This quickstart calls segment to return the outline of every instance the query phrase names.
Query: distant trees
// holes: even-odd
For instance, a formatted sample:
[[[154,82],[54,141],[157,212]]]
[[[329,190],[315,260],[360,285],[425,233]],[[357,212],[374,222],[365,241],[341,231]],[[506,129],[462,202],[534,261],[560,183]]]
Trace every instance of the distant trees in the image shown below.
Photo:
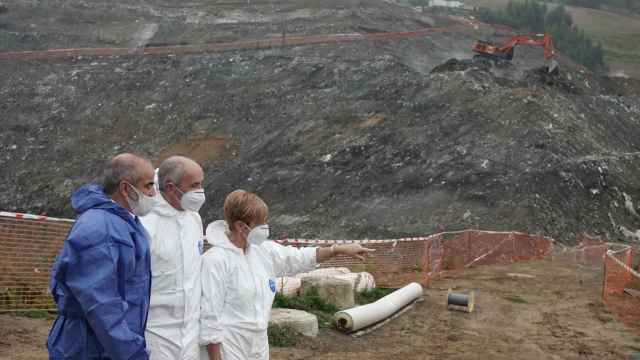
[[[535,32],[546,32],[553,36],[556,47],[575,61],[582,64],[595,72],[601,72],[606,70],[603,51],[600,44],[596,44],[581,30],[574,24],[570,15],[563,6],[558,6],[549,12],[546,5],[536,0],[527,0],[523,1],[510,1],[505,10],[498,10],[480,9],[479,14],[480,19],[486,22],[505,24],[520,30]]]

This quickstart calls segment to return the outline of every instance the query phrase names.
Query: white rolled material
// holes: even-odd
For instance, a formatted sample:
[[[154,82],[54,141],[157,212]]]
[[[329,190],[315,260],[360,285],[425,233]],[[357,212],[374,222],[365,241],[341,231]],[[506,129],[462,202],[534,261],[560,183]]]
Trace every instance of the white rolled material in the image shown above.
[[[372,303],[337,312],[334,317],[338,328],[344,331],[350,332],[359,330],[379,322],[391,316],[423,295],[423,289],[421,285],[414,282]]]

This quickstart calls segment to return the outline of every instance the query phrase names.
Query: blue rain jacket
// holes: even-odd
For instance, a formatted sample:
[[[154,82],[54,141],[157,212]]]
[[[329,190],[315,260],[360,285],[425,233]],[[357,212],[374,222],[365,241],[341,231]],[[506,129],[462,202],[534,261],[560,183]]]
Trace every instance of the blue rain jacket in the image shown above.
[[[106,196],[100,186],[88,185],[75,192],[72,197],[72,205],[79,215],[65,242],[52,269],[51,291],[59,312],[48,337],[47,345],[50,359],[80,360],[91,359],[136,360],[149,358],[144,337],[149,306],[151,281],[149,236],[137,218]]]

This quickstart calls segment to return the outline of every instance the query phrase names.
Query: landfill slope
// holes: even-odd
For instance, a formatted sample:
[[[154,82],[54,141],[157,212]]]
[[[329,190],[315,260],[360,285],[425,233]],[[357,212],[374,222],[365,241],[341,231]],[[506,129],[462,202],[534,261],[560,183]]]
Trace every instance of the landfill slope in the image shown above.
[[[238,187],[259,193],[270,205],[270,222],[275,236],[322,238],[384,238],[427,234],[443,228],[449,230],[472,227],[493,230],[517,230],[547,235],[571,243],[579,231],[606,233],[612,238],[623,239],[621,226],[632,231],[640,227],[634,204],[640,200],[640,102],[637,83],[632,80],[599,79],[567,61],[555,77],[544,72],[541,49],[518,48],[513,64],[471,61],[470,46],[480,31],[471,26],[467,30],[406,39],[301,46],[190,55],[160,56],[80,57],[31,61],[5,60],[0,67],[0,105],[3,126],[0,135],[0,202],[2,210],[44,213],[53,216],[73,217],[68,197],[74,189],[95,177],[106,158],[123,151],[134,151],[157,161],[176,152],[192,156],[205,165],[207,202],[201,212],[206,222],[221,218],[224,196]],[[426,27],[455,25],[457,17],[418,12],[382,1],[326,3],[313,7],[307,2],[284,2],[282,13],[297,15],[286,22],[297,35],[413,30]],[[161,17],[147,9],[146,21],[160,24],[157,28],[147,26],[135,34],[108,34],[120,40],[111,45],[177,43],[179,39],[209,41],[212,34],[226,27],[236,41],[246,28],[247,37],[268,36],[261,28],[275,23],[263,16],[263,22],[220,22],[248,13],[268,14],[266,6],[227,12],[217,17],[206,17],[209,5],[195,3],[186,11],[170,10],[179,15]],[[85,32],[76,39],[65,39],[77,46],[107,46]],[[9,3],[1,21],[18,26],[17,5]],[[188,18],[194,11],[201,15],[179,31],[166,27]],[[66,26],[64,20],[42,23],[44,34]],[[92,3],[84,3],[81,16],[91,13]],[[23,50],[29,46],[16,42],[10,50]],[[103,2],[94,3],[109,18]],[[123,0],[112,11],[122,11]]]

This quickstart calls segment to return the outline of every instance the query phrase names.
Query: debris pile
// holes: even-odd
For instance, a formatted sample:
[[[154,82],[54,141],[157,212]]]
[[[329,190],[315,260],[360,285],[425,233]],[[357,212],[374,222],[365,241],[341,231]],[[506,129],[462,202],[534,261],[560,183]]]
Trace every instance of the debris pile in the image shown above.
[[[562,64],[560,74],[548,75],[539,63],[528,65],[526,53],[517,52],[513,63],[472,59],[473,34],[442,32],[419,38],[383,42],[363,42],[174,56],[73,58],[26,62],[5,60],[0,67],[0,108],[4,116],[0,142],[0,203],[4,210],[40,213],[65,217],[73,216],[68,197],[75,188],[96,177],[104,160],[117,152],[134,151],[158,160],[174,151],[199,158],[206,170],[207,203],[201,212],[205,221],[221,218],[222,202],[227,193],[239,187],[257,192],[269,202],[273,234],[312,238],[390,238],[469,228],[540,233],[571,243],[578,231],[607,232],[610,239],[624,237],[619,228],[640,229],[640,220],[627,213],[623,194],[640,201],[640,99],[629,79],[600,80],[570,64]],[[341,31],[367,26],[380,30],[398,31],[446,24],[447,18],[408,11],[387,2],[372,1],[365,7],[352,3],[287,2],[284,11],[306,16],[286,24],[312,33],[336,31],[322,26],[339,22]],[[150,15],[144,23],[159,23],[158,31],[144,39],[150,43],[162,42],[168,27],[159,17]],[[255,29],[254,24],[237,18],[235,23],[209,24],[213,29]],[[42,44],[26,35],[14,45],[33,48]],[[102,1],[90,4],[108,13]],[[118,38],[114,43],[131,43],[131,38]]]

